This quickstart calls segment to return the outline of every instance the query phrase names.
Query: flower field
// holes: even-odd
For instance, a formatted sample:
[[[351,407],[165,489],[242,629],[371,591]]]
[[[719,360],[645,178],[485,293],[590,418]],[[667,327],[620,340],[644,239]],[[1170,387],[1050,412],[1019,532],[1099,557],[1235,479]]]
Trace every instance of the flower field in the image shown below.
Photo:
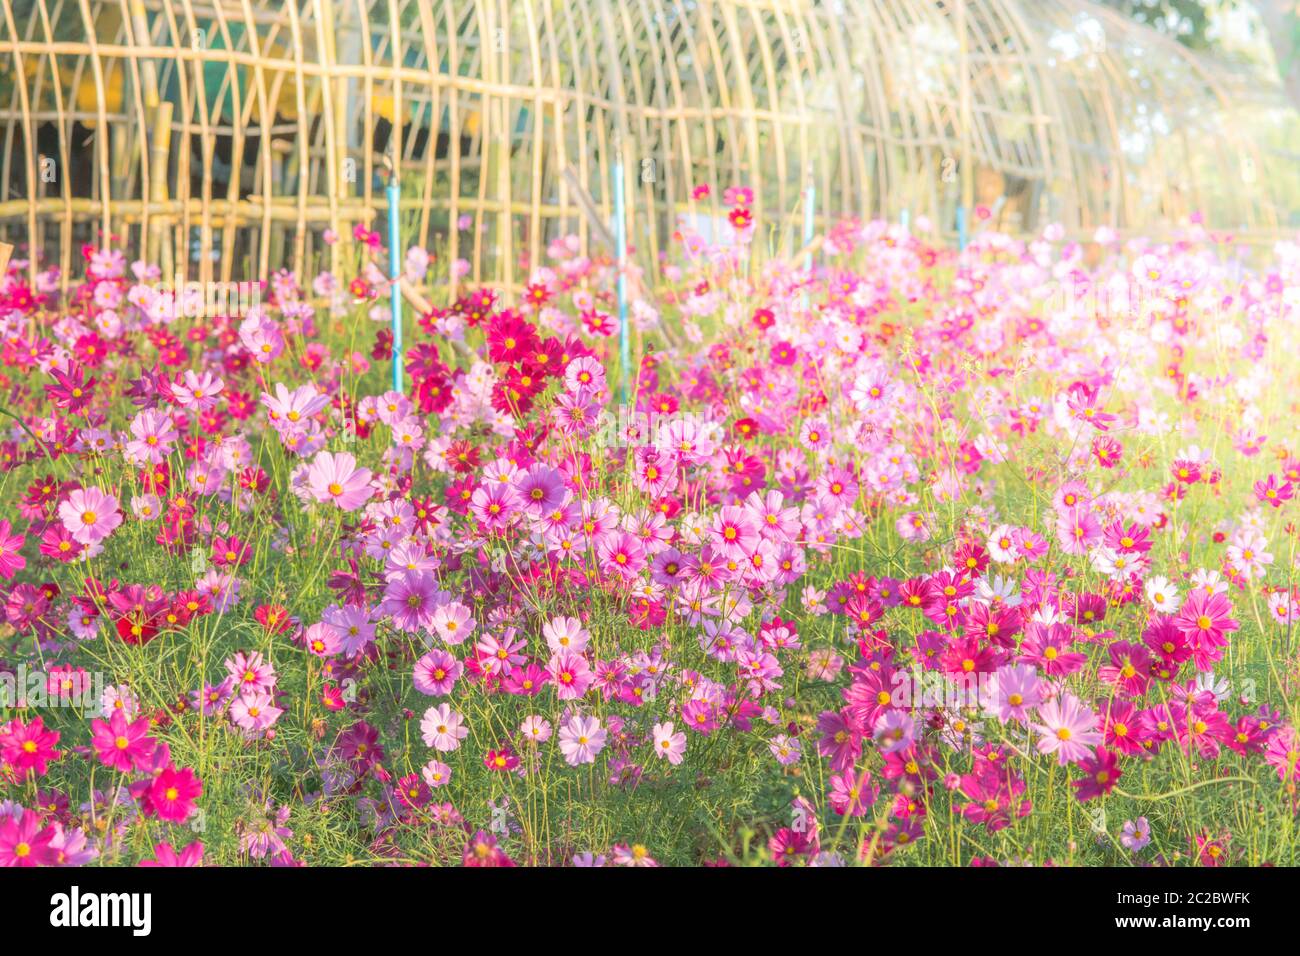
[[[474,284],[437,249],[408,251],[404,276],[433,306],[407,313],[402,391],[392,390],[388,259],[376,232],[335,236],[346,271],[271,275],[246,314],[209,314],[199,290],[166,288],[159,268],[118,245],[87,248],[64,296],[57,271],[12,262],[0,300],[5,428],[0,448],[0,865],[70,865],[1091,865],[1250,866],[1300,863],[1297,532],[1300,396],[1300,243],[1250,251],[1195,225],[1174,242],[1066,237],[1058,226],[1026,241],[981,231],[960,254],[918,224],[844,221],[829,230],[814,258],[764,255],[745,189],[730,189],[731,229],[720,246],[684,230],[630,306],[632,368],[621,369],[614,266],[558,239],[515,296]]]

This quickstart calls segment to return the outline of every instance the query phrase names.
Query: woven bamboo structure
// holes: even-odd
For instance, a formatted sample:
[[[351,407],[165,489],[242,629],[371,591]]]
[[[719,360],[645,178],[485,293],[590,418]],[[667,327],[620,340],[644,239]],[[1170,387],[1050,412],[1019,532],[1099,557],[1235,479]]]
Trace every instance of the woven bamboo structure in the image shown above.
[[[1159,228],[1201,208],[1215,224],[1267,232],[1282,225],[1270,156],[1240,127],[1245,91],[1236,75],[1109,11],[1079,0],[289,0],[0,0],[0,238],[34,246],[69,274],[77,245],[111,236],[196,279],[265,277],[271,268],[339,263],[322,236],[383,215],[382,156],[396,157],[404,187],[403,220],[410,240],[472,263],[472,279],[517,287],[553,237],[573,231],[589,244],[610,216],[610,171],[620,155],[627,185],[629,234],[643,262],[652,262],[683,214],[705,224],[720,221],[723,186],[752,186],[761,250],[792,237],[806,180],[816,184],[820,216],[924,214],[947,226],[956,207],[989,206],[1002,228],[1031,230],[1050,218],[1073,228]],[[1272,116],[1277,104],[1267,95],[1248,98],[1256,115]],[[691,198],[697,183],[713,185],[709,199]]]

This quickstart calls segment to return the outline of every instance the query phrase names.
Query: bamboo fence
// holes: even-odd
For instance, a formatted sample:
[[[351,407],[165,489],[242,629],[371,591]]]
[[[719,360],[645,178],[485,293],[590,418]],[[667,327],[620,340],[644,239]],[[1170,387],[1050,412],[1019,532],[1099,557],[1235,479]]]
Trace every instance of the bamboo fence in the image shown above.
[[[817,186],[819,223],[843,215],[926,216],[950,230],[956,206],[985,205],[1003,228],[1028,232],[1054,220],[1079,233],[1105,224],[1122,230],[1169,226],[1197,208],[1257,237],[1282,229],[1275,159],[1244,131],[1243,78],[1085,0],[297,0],[0,0],[0,235],[36,265],[33,247],[70,277],[79,244],[115,242],[198,281],[265,277],[276,267],[338,266],[342,248],[323,239],[383,216],[382,159],[391,156],[402,173],[404,229],[412,242],[472,265],[469,280],[518,288],[558,235],[577,234],[584,252],[601,253],[602,222],[612,222],[610,171],[621,152],[626,179],[628,233],[644,265],[663,254],[682,217],[702,230],[721,222],[725,186],[751,186],[761,249],[792,248],[806,182]],[[1257,117],[1277,108],[1267,90],[1250,98]],[[712,185],[707,199],[692,196],[701,182]]]

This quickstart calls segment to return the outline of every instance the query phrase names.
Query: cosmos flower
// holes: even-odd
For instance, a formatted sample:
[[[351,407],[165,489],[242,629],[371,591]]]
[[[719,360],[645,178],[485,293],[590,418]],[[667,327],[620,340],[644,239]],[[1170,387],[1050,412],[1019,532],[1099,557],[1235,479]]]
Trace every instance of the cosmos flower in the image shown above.
[[[372,474],[368,469],[358,467],[354,456],[346,452],[336,453],[321,451],[313,459],[307,478],[308,484],[315,499],[321,502],[331,502],[344,511],[354,511],[363,505],[375,492],[370,486]]]
[[[652,737],[656,756],[662,759],[667,759],[671,765],[678,765],[683,761],[686,748],[686,735],[682,732],[674,732],[674,724],[670,721],[660,723],[656,723],[653,728]]]
[[[76,541],[84,545],[95,545],[109,536],[123,522],[117,499],[93,487],[74,490],[59,506],[58,512],[64,526]]]
[[[420,725],[425,744],[441,752],[449,752],[458,749],[462,740],[468,735],[469,729],[464,723],[462,715],[452,710],[448,704],[443,703],[426,710]]]
[[[1076,697],[1067,691],[1043,704],[1038,709],[1040,723],[1032,724],[1033,729],[1040,735],[1037,744],[1039,751],[1044,754],[1055,754],[1061,765],[1078,762],[1092,756],[1092,748],[1101,743],[1104,738],[1096,728],[1096,715]]]
[[[558,740],[560,750],[566,761],[571,766],[594,763],[596,757],[605,747],[608,733],[597,718],[574,715],[560,728]]]

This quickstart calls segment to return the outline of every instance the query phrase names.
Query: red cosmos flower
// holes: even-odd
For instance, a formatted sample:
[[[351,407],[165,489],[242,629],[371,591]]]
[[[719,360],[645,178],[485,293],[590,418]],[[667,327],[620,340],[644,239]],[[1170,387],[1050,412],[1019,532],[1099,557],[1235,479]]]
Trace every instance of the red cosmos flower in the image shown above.
[[[1139,698],[1145,694],[1150,680],[1151,662],[1150,653],[1146,647],[1140,644],[1133,644],[1123,641],[1116,641],[1107,649],[1111,660],[1099,668],[1098,677],[1102,680],[1112,684],[1125,696]]]
[[[786,826],[777,831],[769,840],[768,847],[779,868],[791,866],[801,858],[812,856],[817,851],[806,833],[797,832]]]
[[[391,359],[393,354],[393,337],[390,330],[381,328],[376,333],[374,342],[369,356],[376,361],[387,361]]]
[[[506,311],[492,318],[488,328],[487,343],[490,357],[495,363],[513,363],[521,361],[536,353],[541,348],[541,342],[534,327],[512,312]]]
[[[95,332],[79,336],[74,345],[73,350],[74,354],[79,361],[92,368],[98,368],[104,361],[108,355],[110,350],[107,344]]]
[[[551,297],[551,292],[544,283],[532,283],[526,287],[523,298],[527,302],[535,307],[539,307],[545,304]]]
[[[243,566],[252,558],[252,547],[247,543],[241,541],[235,534],[227,537],[216,536],[212,539],[211,550],[211,559],[215,565],[222,568]]]
[[[268,605],[264,604],[257,607],[254,614],[255,619],[271,634],[283,633],[294,628],[295,620],[290,616],[287,608],[278,604]]]
[[[249,467],[239,472],[238,482],[242,489],[262,494],[268,490],[270,483],[270,477],[263,469],[256,467]]]
[[[444,453],[444,460],[455,472],[468,473],[475,471],[480,466],[479,450],[477,446],[466,440],[456,440],[449,445]]]
[[[1223,865],[1227,859],[1227,845],[1230,839],[1227,835],[1213,837],[1206,831],[1195,836],[1195,849],[1198,861],[1202,866],[1215,867]]]
[[[186,626],[193,618],[209,614],[213,611],[210,596],[195,590],[188,590],[177,593],[173,598],[168,608],[163,615],[163,620],[168,627],[178,628]]]
[[[503,745],[500,749],[488,751],[484,759],[484,766],[490,771],[510,771],[519,766],[520,761],[508,745]]]
[[[121,640],[128,645],[138,645],[143,646],[156,637],[159,632],[159,620],[135,612],[114,619],[114,626]]]
[[[74,483],[63,485],[52,475],[48,475],[28,485],[26,494],[19,502],[19,509],[22,517],[32,520],[45,516],[47,506],[58,500],[65,490],[73,490]]]
[[[775,323],[775,318],[773,310],[763,307],[755,310],[752,317],[753,324],[764,332],[773,327]]]
[[[732,209],[728,216],[728,220],[735,229],[739,231],[743,231],[753,224],[753,215],[751,210],[745,207],[737,207]]]

